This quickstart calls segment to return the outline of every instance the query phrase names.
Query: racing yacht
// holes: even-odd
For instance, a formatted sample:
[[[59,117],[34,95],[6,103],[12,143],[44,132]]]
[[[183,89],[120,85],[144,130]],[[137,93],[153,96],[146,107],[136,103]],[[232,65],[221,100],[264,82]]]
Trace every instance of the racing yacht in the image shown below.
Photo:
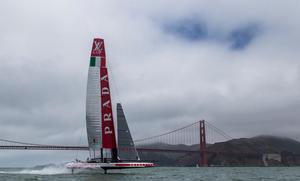
[[[138,168],[153,167],[155,164],[148,162],[142,162],[139,157],[138,153],[136,149],[128,126],[121,103],[117,103],[117,132],[118,138],[116,141],[116,134],[114,125],[113,112],[112,106],[108,73],[106,65],[106,57],[104,44],[104,40],[100,38],[95,38],[93,41],[89,66],[87,86],[86,107],[86,123],[89,154],[90,157],[85,161],[81,161],[77,160],[66,164],[67,168],[72,169],[72,173],[76,169],[81,169],[104,170],[104,174],[110,169],[121,169]]]

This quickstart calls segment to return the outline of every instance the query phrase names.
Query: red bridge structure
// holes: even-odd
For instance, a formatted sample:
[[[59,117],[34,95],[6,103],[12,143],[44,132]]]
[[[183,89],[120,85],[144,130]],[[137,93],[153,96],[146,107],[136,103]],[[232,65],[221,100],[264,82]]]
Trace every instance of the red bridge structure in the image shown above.
[[[205,148],[214,143],[227,141],[233,138],[227,134],[210,123],[203,120],[198,121],[175,130],[165,133],[141,139],[136,140],[134,141],[139,152],[160,152],[181,153],[185,153],[188,155],[194,154],[198,154],[200,158],[198,162],[201,166],[205,167],[208,166],[207,154],[213,153]]]
[[[201,120],[185,126],[165,133],[153,136],[135,140],[134,142],[136,146],[138,152],[143,153],[155,152],[162,153],[184,153],[187,155],[198,154],[200,158],[198,162],[201,166],[205,167],[208,166],[207,154],[212,153],[207,150],[207,146],[214,143],[219,142],[224,142],[233,138],[227,134],[210,123],[203,120]],[[0,149],[17,150],[77,150],[88,151],[88,146],[53,145],[41,144],[30,143],[15,141],[4,139],[0,139]]]

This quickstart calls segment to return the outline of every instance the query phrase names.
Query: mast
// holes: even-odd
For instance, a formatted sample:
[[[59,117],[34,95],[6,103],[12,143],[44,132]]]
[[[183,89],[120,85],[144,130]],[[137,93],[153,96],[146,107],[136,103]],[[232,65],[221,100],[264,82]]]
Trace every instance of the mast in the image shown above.
[[[95,38],[93,44],[91,55],[91,57],[96,57],[94,58],[99,59],[100,71],[100,110],[101,116],[102,148],[108,158],[108,155],[110,152],[112,161],[117,161],[117,150],[115,133],[113,116],[111,99],[109,82],[108,73],[106,66],[106,58],[105,53],[104,40],[99,38]]]

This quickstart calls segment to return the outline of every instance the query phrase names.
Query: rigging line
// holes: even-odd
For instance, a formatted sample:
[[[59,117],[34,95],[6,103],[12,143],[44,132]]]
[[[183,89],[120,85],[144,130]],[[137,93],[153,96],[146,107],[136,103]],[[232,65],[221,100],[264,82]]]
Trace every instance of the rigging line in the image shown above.
[[[85,126],[82,126],[79,140],[78,145],[81,145],[82,138],[84,127]],[[78,158],[79,149],[78,151],[77,149],[75,158]]]
[[[194,125],[200,123],[198,122],[199,121],[195,122],[186,126],[183,127],[169,132],[162,134],[150,137],[140,139],[136,140],[134,140],[134,142],[138,142],[146,140],[155,138],[167,135],[168,134],[169,134],[182,130],[186,128]]]
[[[116,95],[115,98],[116,96],[116,101],[121,103],[121,100],[119,94],[118,88],[116,82],[114,78],[114,76],[111,65],[112,63],[107,62],[107,67],[111,75],[110,78],[111,76],[113,91],[114,91]]]

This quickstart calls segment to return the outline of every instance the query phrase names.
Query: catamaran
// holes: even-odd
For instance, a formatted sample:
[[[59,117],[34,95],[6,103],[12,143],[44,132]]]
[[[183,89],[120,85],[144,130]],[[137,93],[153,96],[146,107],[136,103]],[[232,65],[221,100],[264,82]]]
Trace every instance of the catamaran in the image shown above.
[[[104,44],[104,40],[96,37],[93,41],[88,74],[87,90],[86,105],[86,122],[88,142],[89,152],[89,158],[85,161],[81,161],[77,160],[66,164],[66,167],[73,170],[76,169],[88,169],[99,170],[103,169],[105,174],[110,169],[119,169],[138,168],[153,167],[155,164],[148,162],[141,162],[133,141],[125,116],[121,103],[117,103],[117,131],[118,139],[116,140],[111,98],[108,74],[106,63],[106,57]]]

